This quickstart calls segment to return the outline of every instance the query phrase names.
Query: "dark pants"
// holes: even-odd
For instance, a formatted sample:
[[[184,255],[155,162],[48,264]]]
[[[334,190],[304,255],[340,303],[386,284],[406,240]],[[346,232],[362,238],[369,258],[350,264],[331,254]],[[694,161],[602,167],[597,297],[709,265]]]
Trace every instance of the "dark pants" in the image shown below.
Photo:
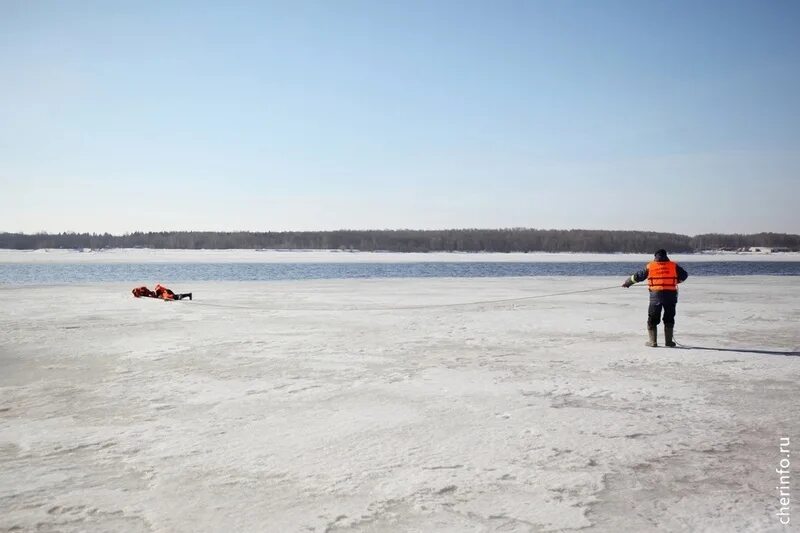
[[[185,298],[192,299],[192,293],[187,293],[177,294],[172,291],[173,290],[167,289],[165,290],[166,294],[172,297],[173,300],[181,300]]]
[[[651,329],[656,327],[661,321],[662,309],[663,311],[663,321],[665,326],[670,327],[674,327],[677,301],[677,291],[650,291],[650,301],[648,311],[648,328]]]

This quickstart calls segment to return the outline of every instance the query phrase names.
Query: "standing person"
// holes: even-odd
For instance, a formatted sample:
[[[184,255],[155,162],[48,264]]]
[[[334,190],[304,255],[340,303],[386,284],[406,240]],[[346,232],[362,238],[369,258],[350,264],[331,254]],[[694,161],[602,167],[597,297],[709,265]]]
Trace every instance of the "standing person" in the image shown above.
[[[652,347],[657,347],[657,327],[661,320],[662,309],[663,316],[665,339],[665,345],[669,347],[675,347],[673,336],[676,308],[678,296],[678,284],[688,279],[688,273],[679,265],[668,258],[667,253],[664,249],[660,249],[654,253],[654,261],[649,262],[644,269],[633,274],[621,285],[627,288],[635,283],[648,280],[650,295],[647,326],[649,339],[646,345]]]

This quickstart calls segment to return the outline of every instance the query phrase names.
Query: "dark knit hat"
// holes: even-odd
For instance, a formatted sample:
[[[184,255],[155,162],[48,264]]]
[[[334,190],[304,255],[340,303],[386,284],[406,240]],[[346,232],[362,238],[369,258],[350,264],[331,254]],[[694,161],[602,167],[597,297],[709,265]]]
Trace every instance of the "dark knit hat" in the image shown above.
[[[656,260],[659,261],[667,261],[668,259],[667,253],[665,249],[660,249],[656,251],[654,255]]]

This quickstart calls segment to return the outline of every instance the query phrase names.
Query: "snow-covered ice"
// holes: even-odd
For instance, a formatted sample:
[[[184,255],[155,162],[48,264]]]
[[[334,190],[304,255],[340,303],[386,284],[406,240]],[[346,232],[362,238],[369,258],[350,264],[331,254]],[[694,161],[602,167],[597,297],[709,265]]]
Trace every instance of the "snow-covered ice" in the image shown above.
[[[0,287],[0,530],[32,531],[573,531],[782,531],[776,515],[780,436],[800,443],[798,380],[800,376],[800,279],[750,276],[739,278],[691,278],[682,288],[676,328],[677,340],[696,349],[644,348],[647,295],[643,286],[520,301],[450,305],[616,286],[622,279],[585,278],[420,279],[205,283],[171,288],[194,293],[195,301],[169,302],[132,298],[128,284]]]

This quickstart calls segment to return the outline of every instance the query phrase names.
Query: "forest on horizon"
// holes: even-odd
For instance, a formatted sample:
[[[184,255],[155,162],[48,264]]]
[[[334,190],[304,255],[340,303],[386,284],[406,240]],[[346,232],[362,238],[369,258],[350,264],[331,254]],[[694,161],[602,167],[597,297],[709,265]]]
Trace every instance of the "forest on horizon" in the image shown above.
[[[800,235],[780,233],[732,234],[707,234],[692,236],[669,233],[633,231],[581,230],[546,230],[522,228],[505,229],[393,230],[339,230],[331,231],[235,232],[191,231],[137,232],[120,235],[88,233],[0,233],[0,248],[23,250],[52,248],[71,249],[147,248],[164,249],[326,249],[405,252],[581,252],[604,253],[650,253],[662,247],[671,252],[691,253],[706,250],[734,250],[751,247],[780,247],[796,251],[800,250]]]

